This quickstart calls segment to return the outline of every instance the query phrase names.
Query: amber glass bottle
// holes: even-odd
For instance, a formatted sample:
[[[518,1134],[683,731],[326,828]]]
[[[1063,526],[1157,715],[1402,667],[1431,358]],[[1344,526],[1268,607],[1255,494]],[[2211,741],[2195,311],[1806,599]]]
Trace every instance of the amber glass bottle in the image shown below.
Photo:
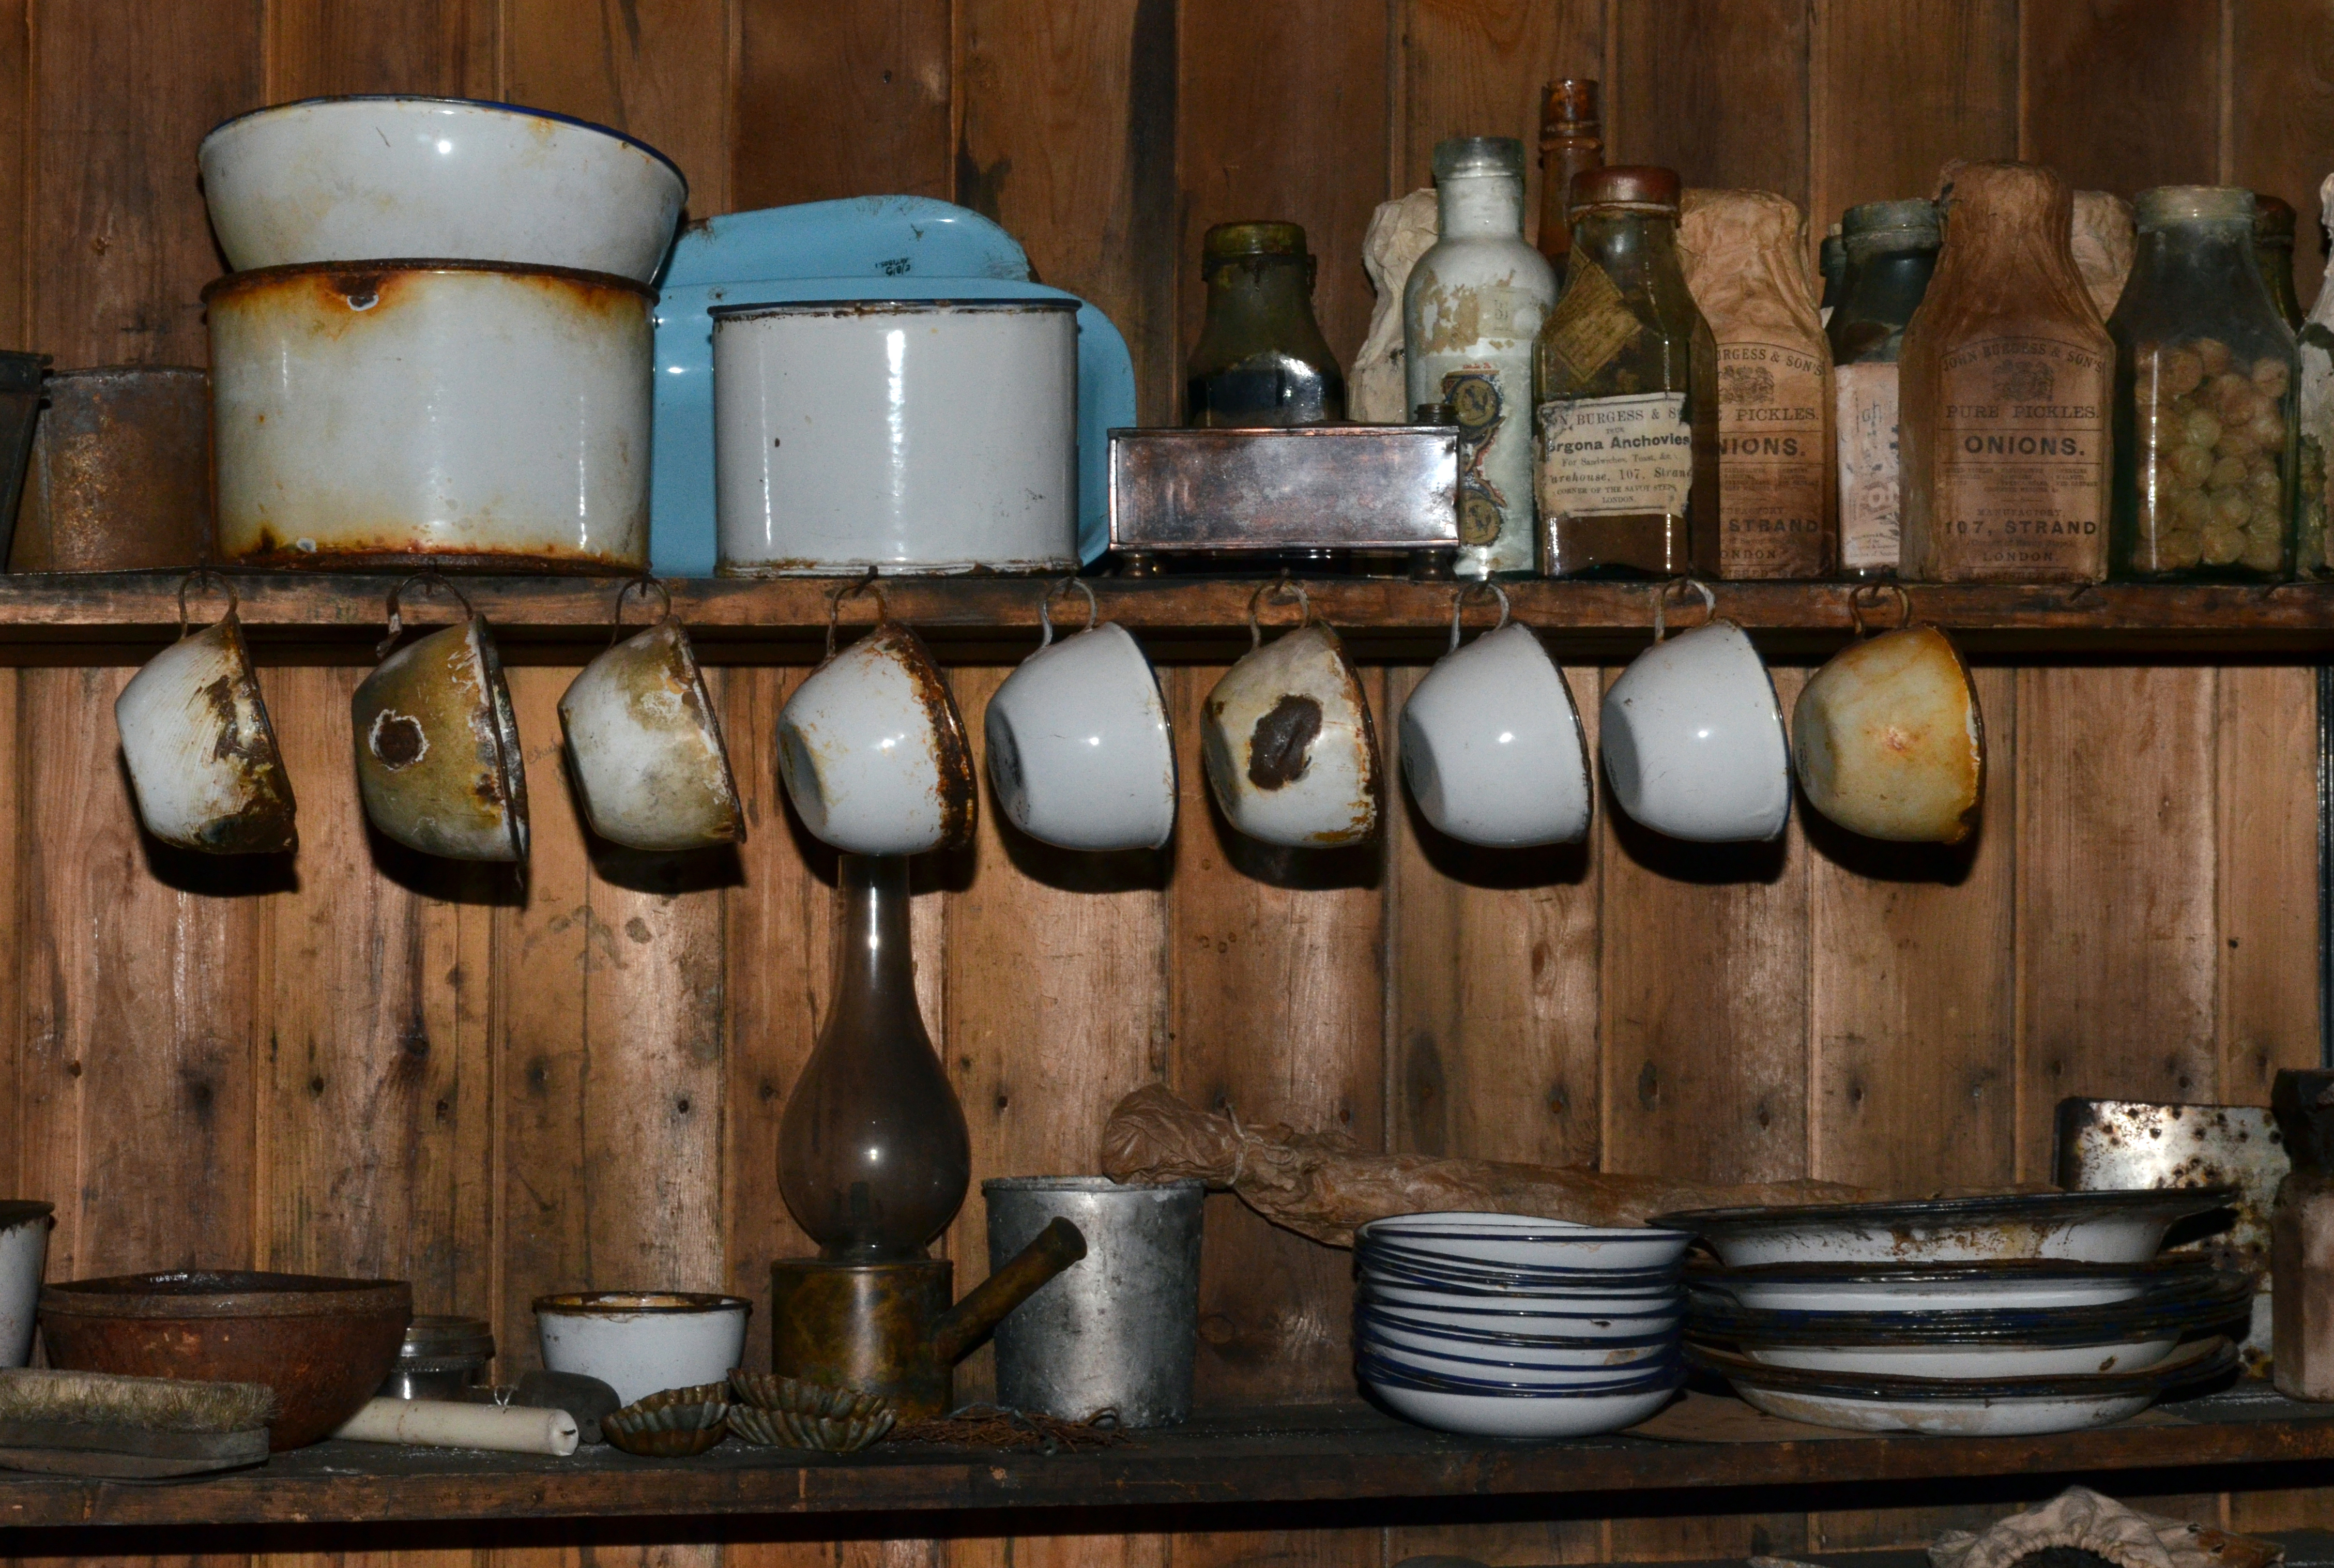
[[[1559,288],[1564,282],[1572,237],[1568,207],[1572,179],[1578,174],[1604,167],[1604,149],[1596,81],[1567,78],[1548,84],[1544,91],[1539,142],[1542,177],[1538,246],[1550,264]]]
[[[917,1002],[911,957],[907,857],[844,855],[840,857],[833,992],[816,1046],[786,1107],[777,1142],[781,1196],[825,1261],[867,1263],[923,1258],[927,1244],[952,1220],[969,1186],[969,1142],[960,1106],[931,1043]]]
[[[1202,274],[1206,287],[1206,315],[1187,371],[1187,424],[1204,428],[1288,427],[1343,421],[1346,412],[1344,376],[1314,316],[1312,296],[1316,267],[1301,226],[1284,222],[1243,222],[1212,227],[1203,239]]]

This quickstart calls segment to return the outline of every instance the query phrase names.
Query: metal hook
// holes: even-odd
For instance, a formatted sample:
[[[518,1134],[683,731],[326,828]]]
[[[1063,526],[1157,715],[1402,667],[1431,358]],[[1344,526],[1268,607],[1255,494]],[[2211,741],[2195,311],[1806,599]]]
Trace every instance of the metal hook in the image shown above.
[[[888,618],[888,608],[879,588],[875,586],[879,568],[870,566],[861,578],[837,586],[828,593],[828,613],[825,656],[830,659],[834,656],[841,601],[863,593],[872,593],[877,605],[879,621]]]
[[[205,566],[198,566],[189,571],[182,580],[178,593],[178,622],[180,641],[189,634],[188,595],[190,589],[198,580],[207,579],[226,591],[229,600],[227,615],[234,615],[240,601],[231,581],[214,569]]]
[[[1461,615],[1464,605],[1470,598],[1487,591],[1496,596],[1500,608],[1499,620],[1491,630],[1495,632],[1509,624],[1511,617],[1509,602],[1504,589],[1497,583],[1483,578],[1457,589],[1453,599],[1451,636],[1448,652],[1455,652],[1459,646],[1461,634]]]
[[[475,618],[477,613],[466,595],[434,568],[408,577],[392,588],[388,597],[388,634],[377,647],[376,657],[386,657],[403,631],[400,605],[401,595],[416,584],[443,589],[453,595],[462,606],[466,615]]]
[[[1893,594],[1897,603],[1898,614],[1895,630],[1901,630],[1909,625],[1911,615],[1909,596],[1900,585],[1891,582],[1869,582],[1855,585],[1848,593],[1848,608],[1855,633],[1860,638],[1870,634],[1870,628],[1866,624],[1865,609],[1867,600],[1876,607],[1882,595]]]
[[[1052,596],[1065,586],[1074,586],[1084,593],[1088,605],[1088,617],[1085,630],[1092,630],[1098,622],[1098,603],[1091,586],[1078,577],[1070,577],[1056,585],[1049,585],[1041,595],[1039,611],[1042,629],[1041,648],[1050,645],[1055,634],[1055,627],[1050,618],[1049,606]]]
[[[1268,595],[1286,590],[1293,591],[1301,613],[1298,630],[1311,623],[1313,615],[1308,595],[1302,584],[1293,580],[1285,567],[1278,577],[1259,586],[1251,595],[1248,616],[1251,635],[1251,651],[1261,645],[1261,630],[1258,605]]]
[[[624,628],[622,617],[625,600],[636,589],[652,589],[661,597],[661,611],[658,624],[672,618],[672,598],[669,588],[661,581],[651,576],[645,575],[627,580],[620,586],[612,611],[612,628],[609,646],[613,646],[621,637]]]
[[[1654,590],[1653,621],[1655,644],[1664,641],[1666,634],[1665,608],[1667,599],[1673,592],[1681,588],[1690,588],[1699,593],[1703,600],[1706,611],[1705,624],[1715,611],[1714,595],[1708,586],[1694,578],[1683,577],[1668,580]]]

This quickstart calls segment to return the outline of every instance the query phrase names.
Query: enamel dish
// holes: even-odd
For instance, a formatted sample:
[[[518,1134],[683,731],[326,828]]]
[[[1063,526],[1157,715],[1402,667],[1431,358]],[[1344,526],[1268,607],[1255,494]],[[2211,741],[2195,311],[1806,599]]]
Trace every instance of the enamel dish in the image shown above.
[[[2226,1206],[2236,1195],[2233,1186],[2074,1192],[1861,1204],[1702,1209],[1655,1216],[1655,1224],[1696,1234],[1708,1242],[1730,1268],[1779,1263],[1965,1262],[2040,1259],[2136,1263],[2156,1256],[2166,1230],[2177,1219]]]

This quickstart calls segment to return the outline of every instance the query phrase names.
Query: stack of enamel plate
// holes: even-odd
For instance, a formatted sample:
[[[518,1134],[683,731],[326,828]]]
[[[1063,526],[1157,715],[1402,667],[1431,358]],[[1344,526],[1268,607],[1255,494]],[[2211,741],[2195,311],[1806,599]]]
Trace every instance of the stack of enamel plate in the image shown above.
[[[1726,1378],[1747,1402],[1771,1414],[1820,1425],[1871,1431],[2025,1435],[2105,1425],[2135,1415],[2170,1388],[2226,1374],[2236,1356],[2223,1331],[2248,1313],[2253,1282],[2194,1253],[2157,1254],[2165,1231],[2175,1220],[2223,1205],[2225,1189],[2051,1194],[1902,1203],[1697,1211],[1663,1216],[1663,1223],[1701,1234],[1717,1252],[1723,1266],[1690,1273],[1687,1357],[1693,1366]]]
[[[1683,1380],[1682,1259],[1691,1236],[1679,1231],[1588,1228],[1557,1220],[1490,1214],[1443,1213],[1398,1216],[1365,1224],[1355,1238],[1359,1282],[1355,1324],[1356,1371],[1363,1387],[1395,1413],[1440,1430],[1490,1436],[1555,1437],[1617,1430],[1646,1418],[1666,1403]]]

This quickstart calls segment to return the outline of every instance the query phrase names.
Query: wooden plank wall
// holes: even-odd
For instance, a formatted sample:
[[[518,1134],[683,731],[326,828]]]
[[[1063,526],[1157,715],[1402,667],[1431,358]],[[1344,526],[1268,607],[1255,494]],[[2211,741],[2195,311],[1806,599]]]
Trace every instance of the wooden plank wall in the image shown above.
[[[2052,1104],[2071,1092],[2260,1102],[2276,1067],[2317,1060],[2314,714],[2307,669],[2030,667],[1981,672],[1992,764],[1985,831],[1967,853],[1887,852],[1800,818],[1773,848],[1689,852],[1602,818],[1586,848],[1490,857],[1437,839],[1403,808],[1381,854],[1280,857],[1231,839],[1200,788],[1191,725],[1216,669],[1166,672],[1185,750],[1183,827],[1168,852],[1083,863],[984,827],[974,850],[921,874],[917,936],[926,1011],[964,1099],[981,1175],[1085,1168],[1108,1103],[1141,1081],[1400,1147],[1742,1176],[1804,1174],[1912,1186],[2043,1176]],[[888,189],[950,197],[998,217],[1046,277],[1102,303],[1133,345],[1145,419],[1172,416],[1179,358],[1197,330],[1199,234],[1232,217],[1297,218],[1322,256],[1320,314],[1341,353],[1359,343],[1372,304],[1357,247],[1373,204],[1423,182],[1434,140],[1457,132],[1531,135],[1539,83],[1562,73],[1605,80],[1615,159],[1673,161],[1693,183],[1767,184],[1817,209],[1926,189],[1945,157],[2027,155],[2123,192],[2169,179],[2259,181],[2307,208],[2334,155],[2334,14],[2314,0],[0,0],[0,334],[74,363],[202,362],[198,289],[215,271],[191,152],[213,121],[257,103],[316,92],[402,90],[494,95],[614,122],[666,148],[689,169],[696,214]],[[557,1287],[651,1283],[765,1292],[768,1260],[802,1247],[775,1193],[775,1128],[823,1002],[831,860],[790,823],[769,767],[773,718],[801,672],[752,667],[719,674],[754,837],[735,858],[648,864],[584,842],[560,778],[554,705],[569,671],[515,673],[537,821],[528,878],[456,872],[390,851],[365,831],[347,768],[349,669],[271,668],[266,688],[300,790],[303,848],[289,864],[231,873],[169,855],[140,837],[120,778],[109,710],[124,669],[0,672],[0,870],[16,937],[0,965],[0,1179],[59,1204],[54,1277],[185,1263],[394,1273],[414,1280],[420,1307],[492,1317],[512,1370],[532,1359],[531,1295]],[[1758,1513],[1735,1515],[1139,1535],[819,1542],[767,1524],[671,1531],[680,1544],[497,1546],[492,1556],[790,1568],[798,1563],[1374,1563],[1438,1548],[1508,1563],[1688,1557],[1917,1540],[1937,1519],[1920,1511]],[[1345,1263],[1214,1200],[1201,1334],[1210,1398],[1306,1398],[1343,1387]],[[2311,1495],[2186,1501],[2239,1524],[2324,1522]],[[952,672],[972,733],[1003,670]],[[1420,672],[1372,672],[1383,736]],[[978,1198],[947,1239],[969,1274],[984,1267]],[[1590,725],[1606,670],[1569,672]]]

